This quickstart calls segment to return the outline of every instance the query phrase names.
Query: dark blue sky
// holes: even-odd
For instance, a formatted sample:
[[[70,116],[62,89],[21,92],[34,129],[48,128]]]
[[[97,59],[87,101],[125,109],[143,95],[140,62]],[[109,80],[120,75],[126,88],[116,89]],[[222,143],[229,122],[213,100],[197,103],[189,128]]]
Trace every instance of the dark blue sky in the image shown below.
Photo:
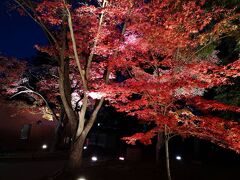
[[[0,0],[0,55],[1,55],[20,58],[29,58],[35,55],[36,52],[34,48],[34,45],[38,44],[42,45],[47,44],[47,41],[43,32],[39,26],[30,18],[26,16],[19,16],[17,12],[11,11],[10,10],[11,6],[9,6],[9,3],[13,3],[13,1],[11,0]]]

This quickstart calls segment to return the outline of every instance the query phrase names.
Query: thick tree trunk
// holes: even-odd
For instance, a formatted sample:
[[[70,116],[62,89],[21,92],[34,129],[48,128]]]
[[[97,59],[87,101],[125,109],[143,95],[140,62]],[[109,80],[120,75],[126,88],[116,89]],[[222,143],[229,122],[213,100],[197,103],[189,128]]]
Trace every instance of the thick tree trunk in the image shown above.
[[[69,171],[75,170],[81,167],[82,166],[83,158],[83,148],[86,137],[86,136],[87,135],[83,134],[82,135],[78,137],[78,138],[72,145],[72,146],[69,157],[68,163],[67,170],[71,170]]]
[[[51,146],[51,150],[49,151],[54,152],[57,150],[58,143],[59,145],[60,137],[60,131],[59,133],[60,129],[60,122],[57,122],[56,128],[55,129],[53,142]]]
[[[80,168],[82,165],[83,160],[82,158],[83,148],[85,140],[96,119],[99,111],[102,106],[104,99],[105,98],[101,98],[96,104],[96,106],[93,111],[90,118],[86,124],[83,131],[82,132],[76,139],[72,145],[71,151],[70,153],[69,160],[67,168],[67,170],[71,171]],[[78,120],[81,121],[83,121],[83,119]]]
[[[78,119],[72,107],[71,102],[71,88],[69,76],[69,61],[64,59],[61,59],[61,61],[59,71],[59,89],[61,97],[62,102],[70,124],[71,130],[71,134],[74,134],[76,130],[77,126]]]
[[[65,121],[64,119],[66,118],[64,114],[64,117],[60,118],[60,119],[57,123],[55,130],[54,138],[51,148],[51,152],[52,152],[56,151],[63,140],[64,136],[65,129],[66,127],[66,123],[63,121]]]
[[[62,35],[63,41],[61,49],[59,51],[58,62],[59,66],[58,70],[59,76],[59,90],[61,98],[65,112],[67,115],[71,130],[71,134],[74,135],[77,127],[78,118],[75,113],[71,103],[71,84],[69,74],[70,74],[70,70],[69,59],[65,57],[65,51],[67,48],[67,27],[64,22]],[[64,17],[63,22],[67,21],[66,17]]]
[[[67,120],[67,116],[64,109],[63,105],[62,104],[61,109],[60,118],[58,120],[55,128],[55,132],[54,139],[53,143],[51,147],[51,152],[53,152],[57,150],[59,145],[63,139],[64,137],[64,133],[66,126]]]

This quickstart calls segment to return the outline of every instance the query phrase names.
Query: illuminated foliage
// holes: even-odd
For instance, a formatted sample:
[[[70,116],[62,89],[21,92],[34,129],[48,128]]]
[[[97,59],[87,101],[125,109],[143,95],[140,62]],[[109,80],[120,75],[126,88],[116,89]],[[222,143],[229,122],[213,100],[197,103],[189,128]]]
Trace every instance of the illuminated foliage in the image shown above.
[[[190,135],[209,140],[222,146],[240,151],[240,129],[238,123],[211,116],[207,112],[215,109],[240,111],[237,107],[228,106],[211,101],[206,107],[203,99],[199,98],[210,88],[233,83],[233,79],[239,76],[240,62],[239,60],[225,66],[220,66],[216,51],[212,50],[210,56],[198,56],[199,52],[229,32],[236,32],[240,27],[233,22],[240,17],[233,9],[224,9],[216,4],[208,5],[210,1],[180,0],[143,1],[137,0],[99,0],[97,4],[92,4],[88,1],[81,1],[76,6],[72,6],[64,1],[44,0],[30,8],[31,15],[41,26],[48,36],[52,45],[45,47],[37,47],[40,51],[45,52],[56,59],[58,63],[59,84],[60,96],[69,120],[74,139],[83,140],[85,139],[77,138],[87,134],[95,120],[98,110],[106,99],[119,111],[128,113],[128,115],[135,116],[146,123],[153,122],[157,126],[146,133],[140,133],[125,139],[131,143],[140,140],[146,144],[150,143],[153,136],[167,126],[170,132],[186,136]],[[81,151],[75,150],[84,142],[78,141],[73,146],[74,152],[72,157],[79,160],[77,156]],[[48,80],[39,86],[51,93],[51,88],[45,86],[56,83]],[[200,116],[194,113],[190,106],[203,111]],[[86,110],[92,112],[91,117],[86,119]],[[72,101],[76,98],[79,103],[74,107]]]
[[[17,92],[18,91],[17,87],[21,85],[24,81],[23,75],[26,68],[26,63],[22,61],[22,62],[12,58],[0,57],[0,85],[1,83],[0,89],[1,93],[0,91],[1,96],[7,96],[12,95],[12,94]]]

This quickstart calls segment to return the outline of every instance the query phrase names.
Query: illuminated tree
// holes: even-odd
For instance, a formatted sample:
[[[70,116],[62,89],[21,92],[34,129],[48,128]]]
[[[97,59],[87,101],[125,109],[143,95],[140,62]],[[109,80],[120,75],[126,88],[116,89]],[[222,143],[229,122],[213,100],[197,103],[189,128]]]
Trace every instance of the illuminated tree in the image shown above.
[[[59,92],[63,106],[69,122],[73,141],[70,153],[69,168],[75,168],[80,166],[82,161],[82,153],[84,141],[96,118],[97,114],[103,103],[104,99],[103,95],[97,91],[101,84],[108,83],[112,75],[106,68],[106,64],[107,60],[99,62],[98,57],[94,58],[95,53],[98,41],[103,28],[107,29],[109,27],[103,27],[103,21],[106,25],[108,20],[105,16],[105,12],[101,11],[107,6],[107,1],[99,2],[99,7],[96,7],[86,4],[75,9],[73,9],[63,1],[42,1],[41,3],[37,3],[30,1],[16,1],[20,7],[42,27],[50,39],[51,45],[47,47],[36,47],[43,52],[46,52],[58,62],[58,84]],[[56,81],[52,81],[48,78],[47,82],[48,86],[44,81],[39,83],[40,91],[48,90],[51,95],[51,86],[55,87]],[[116,28],[116,38],[122,34]],[[85,116],[87,111],[91,113],[90,117]],[[114,23],[109,26],[113,27]],[[97,18],[100,14],[100,19]]]
[[[201,58],[196,55],[210,43],[227,33],[238,30],[239,26],[228,26],[231,19],[237,16],[233,10],[225,10],[213,4],[210,9],[206,9],[206,1],[182,0],[143,1],[137,0],[103,0],[93,5],[87,1],[83,1],[74,7],[64,1],[45,0],[41,2],[16,0],[20,7],[41,26],[48,36],[51,44],[46,47],[36,47],[41,51],[47,53],[58,62],[58,86],[62,104],[67,115],[71,130],[73,141],[70,156],[70,167],[75,168],[81,165],[83,144],[88,133],[96,119],[98,112],[106,98],[117,110],[139,118],[147,123],[154,122],[157,126],[145,134],[141,133],[125,139],[132,143],[139,139],[146,144],[150,143],[150,139],[158,132],[164,131],[168,137],[172,132],[185,136],[190,135],[209,140],[223,146],[239,151],[239,139],[233,137],[239,137],[239,125],[231,121],[227,122],[219,118],[207,116],[197,116],[189,109],[190,105],[198,106],[203,100],[199,97],[209,88],[230,83],[232,78],[239,76],[239,60],[226,66],[219,66],[215,51],[208,57]],[[229,135],[219,137],[224,131],[228,131]],[[47,85],[56,84],[56,81],[48,81]],[[211,102],[218,107],[223,108],[223,105]],[[45,85],[40,83],[40,87],[48,89]],[[88,110],[91,116],[85,116]],[[213,126],[214,122],[221,125]],[[184,106],[179,102],[185,102]],[[225,109],[231,108],[225,105]],[[205,107],[199,105],[200,109]],[[221,28],[224,23],[225,28]]]
[[[194,136],[199,138],[208,140],[221,146],[232,149],[239,153],[240,143],[240,127],[238,122],[231,120],[227,120],[211,115],[211,111],[230,111],[239,112],[239,107],[230,106],[219,102],[207,100],[201,98],[207,90],[213,87],[234,83],[234,81],[239,75],[239,60],[224,66],[220,65],[221,63],[217,56],[217,52],[213,51],[207,56],[202,57],[197,54],[206,49],[210,44],[227,35],[239,31],[239,25],[234,24],[234,20],[239,19],[239,14],[231,13],[228,11],[226,15],[223,9],[217,8],[214,11],[224,16],[224,19],[210,11],[204,11],[204,2],[198,4],[194,1],[178,1],[178,5],[166,1],[149,3],[142,7],[139,14],[133,12],[128,26],[126,32],[126,40],[119,51],[115,60],[121,63],[114,64],[114,67],[123,69],[122,74],[127,79],[119,85],[115,84],[108,87],[108,98],[116,109],[121,112],[127,112],[130,116],[135,116],[147,124],[155,124],[155,128],[151,129],[145,133],[137,133],[131,137],[123,138],[133,145],[137,139],[146,144],[150,144],[152,137],[159,133],[164,132],[166,152],[168,152],[168,142],[170,138],[176,134],[183,136]],[[156,9],[153,14],[149,13],[149,9],[153,10]],[[168,170],[168,176],[171,180],[170,173]],[[151,8],[155,6],[160,8]],[[167,165],[169,170],[169,161]],[[213,24],[214,19],[217,21]]]

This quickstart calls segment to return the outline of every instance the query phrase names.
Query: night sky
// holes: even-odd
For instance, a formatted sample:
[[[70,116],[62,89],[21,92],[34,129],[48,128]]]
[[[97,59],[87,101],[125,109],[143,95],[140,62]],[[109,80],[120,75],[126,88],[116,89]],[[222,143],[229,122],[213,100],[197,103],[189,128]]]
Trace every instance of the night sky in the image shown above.
[[[34,45],[38,44],[42,45],[47,44],[47,41],[43,32],[39,26],[30,18],[26,16],[20,16],[18,13],[10,9],[14,6],[10,4],[14,2],[11,0],[1,0],[0,3],[0,55],[3,56],[14,57],[22,59],[27,59],[35,55],[36,51],[34,47]]]

